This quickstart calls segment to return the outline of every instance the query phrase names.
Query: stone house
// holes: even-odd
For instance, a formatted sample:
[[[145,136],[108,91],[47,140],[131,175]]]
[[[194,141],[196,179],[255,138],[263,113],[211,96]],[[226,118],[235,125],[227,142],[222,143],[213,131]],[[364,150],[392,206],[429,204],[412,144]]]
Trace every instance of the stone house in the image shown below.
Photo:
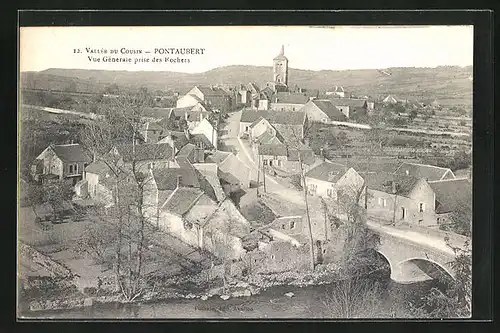
[[[307,193],[312,196],[318,196],[326,198],[330,198],[335,201],[337,200],[339,191],[346,190],[352,191],[354,193],[362,189],[364,180],[353,168],[349,168],[343,165],[332,162],[326,160],[326,161],[310,170],[305,174],[305,178],[307,189]]]
[[[31,168],[33,179],[40,182],[49,178],[64,179],[70,182],[74,185],[83,178],[83,172],[86,166],[92,161],[91,159],[80,144],[65,144],[63,145],[50,145],[38,155],[32,164]]]
[[[343,98],[347,96],[345,95],[348,95],[345,90],[344,87],[340,86],[335,86],[334,88],[326,91],[325,93],[327,96],[330,95]]]
[[[109,153],[115,156],[113,157],[118,163],[122,163],[130,169],[134,166],[136,171],[139,171],[145,173],[150,169],[163,168],[170,168],[175,166],[173,151],[171,145],[167,143],[157,143],[155,144],[138,144],[134,145],[130,144],[120,144],[115,146]]]
[[[189,130],[191,130],[197,126],[203,120],[208,118],[211,112],[205,105],[201,103],[197,103],[196,105],[179,108],[175,108],[171,110],[171,114],[168,119],[173,119],[174,123],[180,126],[180,121],[183,120],[185,121],[187,125]]]
[[[312,122],[318,122],[327,123],[331,121],[345,121],[349,118],[340,110],[329,100],[312,100],[307,102],[304,106],[300,111],[306,113],[308,119]]]
[[[270,109],[276,111],[299,111],[306,103],[315,98],[317,98],[317,94],[311,94],[295,92],[277,92],[271,96]]]
[[[113,183],[115,180],[114,175],[111,169],[103,161],[99,161],[99,160],[92,163],[85,168],[85,183],[81,185],[87,189],[82,192],[87,192],[88,196],[98,202],[103,204],[105,206],[111,206],[113,203],[113,195],[112,189],[114,184]]]
[[[285,173],[285,175],[291,175],[300,173],[299,153],[302,161],[304,171],[308,171],[311,166],[315,163],[316,159],[312,150],[305,146],[298,149],[290,148],[282,144],[262,144],[256,147],[256,152],[260,157],[260,167],[263,167],[269,171],[278,174]]]
[[[214,194],[205,191],[200,187],[197,177],[188,170],[181,168],[177,169],[157,170],[151,171],[151,180],[148,184],[148,188],[145,192],[145,210],[149,222],[155,225],[159,230],[169,233],[194,247],[207,250],[220,257],[226,256],[230,259],[239,259],[244,252],[240,237],[249,231],[250,225],[229,199],[225,199],[218,203]]]
[[[257,111],[249,109],[245,109],[242,113],[240,121],[240,135],[244,133],[249,134],[255,126],[259,125],[261,132],[263,128],[275,127],[281,125],[286,127],[293,128],[299,138],[303,139],[305,135],[305,130],[308,123],[308,118],[304,112],[271,111]],[[262,118],[266,120],[266,122],[262,122]],[[254,137],[258,133],[254,131]]]
[[[369,215],[388,221],[394,221],[394,223],[409,223],[418,225],[435,226],[437,221],[435,211],[435,193],[427,181],[423,178],[379,172],[367,175],[365,180],[367,185],[367,189],[365,193],[365,207]]]
[[[412,177],[423,178],[429,181],[437,181],[441,180],[454,179],[456,178],[453,172],[448,168],[439,167],[435,166],[415,163],[404,162],[393,172],[397,175],[414,176]]]
[[[364,116],[370,111],[367,99],[347,98],[338,98],[332,97],[328,100],[330,100],[333,105],[338,109],[349,119],[356,119],[360,117]]]
[[[448,179],[436,181],[428,181],[429,184],[435,193],[435,210],[438,224],[445,224],[450,222],[450,216],[454,213],[466,212],[465,213],[472,213],[472,185],[470,180],[466,178],[457,179]]]

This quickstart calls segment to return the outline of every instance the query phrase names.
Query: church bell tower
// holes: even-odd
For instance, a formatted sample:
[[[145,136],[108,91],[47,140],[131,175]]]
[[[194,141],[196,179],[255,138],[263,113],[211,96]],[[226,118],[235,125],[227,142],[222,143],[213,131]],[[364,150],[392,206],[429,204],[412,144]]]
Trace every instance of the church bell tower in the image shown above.
[[[281,85],[288,86],[288,60],[284,55],[284,47],[282,44],[281,50],[278,56],[276,56],[273,60],[273,81],[275,85]]]

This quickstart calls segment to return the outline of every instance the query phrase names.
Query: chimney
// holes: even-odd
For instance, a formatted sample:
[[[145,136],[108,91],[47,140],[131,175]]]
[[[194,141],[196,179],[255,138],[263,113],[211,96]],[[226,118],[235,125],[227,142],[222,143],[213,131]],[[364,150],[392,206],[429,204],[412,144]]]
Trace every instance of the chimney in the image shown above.
[[[181,180],[182,182],[182,177],[181,175],[177,175],[177,180],[176,187],[179,188],[180,186]]]
[[[396,185],[395,181],[393,181],[391,182],[392,188],[392,193],[395,194],[396,194]]]

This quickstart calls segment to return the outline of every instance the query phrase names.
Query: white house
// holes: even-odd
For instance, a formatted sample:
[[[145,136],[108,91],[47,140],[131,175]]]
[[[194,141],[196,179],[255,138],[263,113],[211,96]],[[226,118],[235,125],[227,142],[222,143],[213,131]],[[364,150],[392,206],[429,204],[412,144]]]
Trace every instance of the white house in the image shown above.
[[[209,121],[206,118],[201,121],[191,130],[191,134],[195,135],[197,134],[201,134],[205,136],[211,143],[214,148],[217,149],[218,137],[217,131]]]
[[[306,173],[305,177],[308,195],[319,196],[332,199],[337,201],[338,196],[338,192],[344,190],[354,192],[361,189],[364,181],[362,177],[353,169],[340,164],[326,161],[325,162],[317,166]]]

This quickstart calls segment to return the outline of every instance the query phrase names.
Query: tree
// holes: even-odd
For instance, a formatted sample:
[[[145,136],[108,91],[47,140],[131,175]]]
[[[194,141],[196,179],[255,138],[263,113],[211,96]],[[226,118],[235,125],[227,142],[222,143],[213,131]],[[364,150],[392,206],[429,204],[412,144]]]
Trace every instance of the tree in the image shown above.
[[[106,209],[98,209],[93,212],[92,218],[100,222],[100,226],[87,232],[79,243],[80,251],[95,254],[98,258],[105,252],[100,248],[106,244],[108,249],[114,254],[111,258],[105,258],[113,268],[116,282],[116,289],[120,291],[125,299],[130,301],[140,296],[145,290],[147,279],[144,264],[146,257],[146,247],[151,230],[151,226],[147,223],[151,216],[151,212],[155,207],[144,200],[149,194],[149,186],[152,180],[145,171],[145,165],[137,153],[138,149],[136,141],[139,132],[143,127],[145,121],[142,116],[144,108],[150,106],[151,100],[147,90],[142,89],[135,93],[121,95],[110,103],[103,104],[100,111],[105,117],[97,123],[88,125],[81,133],[82,143],[86,149],[92,152],[95,160],[104,163],[109,170],[112,196],[112,200]],[[120,155],[115,153],[112,148],[123,142],[128,143],[127,162]]]
[[[452,248],[455,253],[455,259],[451,264],[455,275],[455,279],[447,282],[447,288],[443,291],[437,288],[432,288],[429,293],[424,298],[424,307],[431,318],[459,318],[470,317],[471,313],[472,272],[472,251],[470,242],[466,241],[463,246],[459,247],[450,245],[447,239],[448,246]]]

